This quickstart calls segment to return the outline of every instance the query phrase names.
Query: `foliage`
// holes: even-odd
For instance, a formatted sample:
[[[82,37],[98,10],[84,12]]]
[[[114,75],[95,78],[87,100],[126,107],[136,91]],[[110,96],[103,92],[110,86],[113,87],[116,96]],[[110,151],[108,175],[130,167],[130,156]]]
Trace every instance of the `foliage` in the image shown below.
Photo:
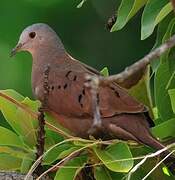
[[[147,154],[153,151],[146,147],[139,147],[126,142],[118,141],[114,141],[108,146],[104,146],[102,141],[98,140],[84,140],[80,138],[74,138],[69,141],[65,139],[60,135],[50,128],[46,127],[46,137],[45,152],[42,164],[46,169],[51,167],[73,153],[79,151],[81,152],[79,156],[69,160],[66,164],[55,172],[55,180],[60,180],[65,179],[70,180],[75,179],[77,175],[87,164],[91,166],[94,176],[96,180],[117,179],[123,179],[135,164],[139,161],[134,161],[133,157]],[[0,169],[7,170],[15,170],[26,174],[35,160],[36,146],[36,133],[38,126],[36,116],[34,118],[29,111],[37,115],[37,111],[40,104],[40,101],[34,101],[29,98],[23,96],[13,90],[2,90],[0,93],[0,110],[11,128],[0,127]],[[154,96],[150,96],[150,81],[149,70],[145,72],[136,85],[127,90],[131,94],[147,105],[150,109],[151,115],[156,108],[156,114],[152,115],[157,125],[151,129],[154,135],[163,141],[175,137],[175,130],[174,126],[175,120],[175,72],[175,68],[173,60],[174,54],[172,49],[165,54],[151,66],[154,74]],[[171,12],[172,6],[168,0],[122,0],[117,12],[117,20],[111,30],[112,32],[120,30],[137,14],[139,10],[143,10],[141,22],[141,39],[147,39],[152,33],[158,24],[157,37],[154,48],[161,44],[173,34],[175,30],[175,19]],[[138,179],[142,179],[157,162],[149,160],[136,172],[134,173],[133,178]],[[149,179],[156,179],[157,176],[161,179],[172,179],[172,175],[168,173],[166,168],[162,164],[160,168],[150,175]],[[61,126],[47,115],[46,121],[51,123],[60,130]],[[105,77],[109,75],[108,69],[104,68],[102,71]],[[83,7],[87,4],[86,0],[82,0],[78,6],[78,8],[82,7],[83,3],[86,2]],[[15,101],[2,97],[3,94]]]

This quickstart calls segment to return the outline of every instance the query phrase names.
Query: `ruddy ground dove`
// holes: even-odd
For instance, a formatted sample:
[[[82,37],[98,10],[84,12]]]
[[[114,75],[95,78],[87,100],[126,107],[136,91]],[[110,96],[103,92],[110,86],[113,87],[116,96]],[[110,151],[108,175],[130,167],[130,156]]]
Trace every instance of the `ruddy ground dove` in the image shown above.
[[[100,76],[100,73],[96,70],[71,57],[66,51],[60,39],[54,31],[47,25],[42,23],[38,23],[30,26],[23,30],[16,47],[12,51],[13,56],[18,51],[27,51],[31,53],[33,58],[32,73],[32,86],[34,95],[42,102],[44,97],[44,71],[47,66],[50,65],[50,70],[48,79],[49,91],[47,106],[47,110],[56,116],[61,125],[67,128],[77,136],[84,138],[89,138],[88,130],[90,129],[93,122],[92,96],[89,88],[85,86],[86,79],[85,75],[89,74],[92,75]],[[151,135],[149,128],[155,125],[149,116],[147,108],[141,103],[132,97],[128,95],[126,91],[115,83],[111,83],[108,85],[100,86],[98,93],[98,101],[102,123],[102,127],[96,137],[99,138],[116,138],[124,140],[132,140],[149,146],[157,150],[164,148],[164,145]],[[167,161],[172,172],[175,166]],[[168,160],[175,160],[174,156],[170,156]],[[168,153],[167,151],[164,156]]]

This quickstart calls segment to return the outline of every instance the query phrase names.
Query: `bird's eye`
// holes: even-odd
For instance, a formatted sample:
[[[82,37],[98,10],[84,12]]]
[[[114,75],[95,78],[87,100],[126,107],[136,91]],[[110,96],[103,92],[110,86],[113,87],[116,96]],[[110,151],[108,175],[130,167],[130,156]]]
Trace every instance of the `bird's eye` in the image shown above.
[[[29,37],[33,39],[34,37],[35,39],[36,33],[34,32],[30,32],[29,35]]]

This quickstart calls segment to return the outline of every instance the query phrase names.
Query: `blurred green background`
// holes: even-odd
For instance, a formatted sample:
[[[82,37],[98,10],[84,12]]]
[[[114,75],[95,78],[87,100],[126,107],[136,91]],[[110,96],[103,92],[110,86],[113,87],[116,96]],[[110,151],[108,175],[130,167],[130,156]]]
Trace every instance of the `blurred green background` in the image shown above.
[[[140,15],[137,15],[122,31],[111,33],[105,29],[105,25],[109,17],[115,13],[120,2],[117,0],[87,0],[83,7],[79,9],[75,7],[82,1],[80,0],[1,0],[0,5],[0,83],[0,89],[7,89],[9,88],[14,89],[25,96],[33,97],[32,96],[30,80],[31,76],[31,67],[32,63],[30,54],[23,52],[16,55],[16,57],[10,59],[9,54],[11,49],[14,47],[18,40],[20,33],[25,27],[34,23],[42,22],[48,24],[58,33],[64,44],[68,52],[74,57],[100,70],[106,65],[109,69],[111,74],[118,73],[127,66],[140,58],[144,55],[149,52],[153,45],[155,35],[144,41],[140,41]]]

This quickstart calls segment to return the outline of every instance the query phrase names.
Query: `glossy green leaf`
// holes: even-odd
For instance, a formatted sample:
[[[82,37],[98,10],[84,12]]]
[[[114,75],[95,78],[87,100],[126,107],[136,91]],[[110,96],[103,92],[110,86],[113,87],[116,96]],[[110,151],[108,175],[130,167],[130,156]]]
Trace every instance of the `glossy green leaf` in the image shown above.
[[[35,160],[35,158],[31,159],[28,159],[28,157],[26,158],[27,157],[23,157],[20,169],[21,174],[22,173],[27,173],[31,167],[33,163]]]
[[[148,37],[153,33],[155,26],[159,23],[172,11],[172,7],[169,1],[170,0],[149,0],[144,9],[144,11],[142,15],[141,35],[141,38],[142,40],[147,38]]]
[[[30,146],[31,148],[35,146],[36,144],[36,131],[37,121],[32,118],[31,115],[19,107],[12,103],[6,99],[2,97],[0,97],[0,108],[5,118],[17,134],[23,139],[24,143]],[[21,103],[34,110],[37,111],[37,107],[39,107],[39,102],[37,101],[32,101],[28,98],[24,98],[13,90],[7,90],[3,91],[0,91],[1,92],[7,95],[11,94],[10,95],[10,97],[13,98],[20,103]]]
[[[175,118],[171,118],[173,119],[170,119],[156,126],[151,129],[153,134],[155,134],[153,135],[161,139],[172,137],[175,137],[175,130],[174,126],[175,122]]]
[[[142,8],[147,1],[148,0],[122,0],[122,1],[118,9],[117,17],[117,21],[116,22],[113,26],[111,30],[112,32],[115,31],[122,29],[131,18]]]
[[[54,179],[55,180],[73,180],[75,179],[77,175],[85,165],[87,162],[87,156],[84,155],[84,156],[77,157],[71,160],[65,165],[58,170]]]
[[[14,157],[9,155],[10,154],[0,153],[0,170],[19,170],[21,165],[22,161],[21,159],[17,158]]]
[[[0,146],[0,153],[3,154],[4,153],[10,155],[8,156],[13,156],[13,157],[22,159],[25,155],[26,157],[27,155],[28,159],[30,159],[32,158],[28,156],[28,152],[23,149],[15,147],[9,146],[11,147],[7,146]]]
[[[153,48],[154,49],[158,47],[162,44],[162,39],[165,34],[167,30],[167,26],[168,27],[170,22],[172,19],[173,17],[174,19],[174,13],[172,13],[167,16],[165,18],[158,26],[157,31],[156,40],[154,45]],[[158,57],[157,59],[151,62],[151,65],[153,73],[155,73],[158,67],[158,66],[160,62]]]
[[[106,168],[107,167],[101,166],[95,166],[94,169],[94,175],[96,180],[113,180],[122,179],[123,177],[124,176],[120,173],[113,172]]]
[[[106,77],[109,76],[109,72],[107,67],[104,67],[100,72],[102,75]]]
[[[98,166],[94,168],[95,170],[94,171],[94,175],[96,180],[112,180],[112,178],[110,174],[105,168],[106,167],[100,166]]]
[[[9,146],[13,146],[20,147],[20,148],[24,147],[24,145],[20,138],[16,135],[18,134],[16,134],[10,130],[7,129],[3,127],[0,127],[0,135],[1,133],[0,138],[0,146],[3,145]]]
[[[170,97],[172,109],[175,114],[175,89],[170,89],[169,91],[168,89],[168,93]],[[174,72],[172,77],[174,78]]]
[[[133,160],[129,158],[132,158],[132,155],[128,146],[124,143],[117,143],[109,146],[105,149],[104,150],[99,148],[94,148],[94,150],[99,159],[103,162],[106,167],[111,170],[117,172],[127,172],[132,168],[133,164]],[[129,159],[131,160],[128,160]]]
[[[69,144],[63,144],[54,148],[45,155],[43,159],[43,164],[46,165],[52,164],[53,162],[59,159],[61,159],[60,156],[61,158],[60,154],[64,152],[65,151],[66,151],[71,148],[71,145]],[[62,156],[63,158],[63,155]]]
[[[168,50],[160,59],[160,63],[155,74],[154,82],[155,84],[155,100],[158,111],[160,117],[157,122],[157,124],[161,123],[165,121],[174,117],[175,117],[175,116],[172,110],[171,103],[168,92],[169,89],[171,89],[175,88],[175,78],[172,78],[172,76],[175,70],[175,65],[173,55],[173,51]],[[171,36],[175,31],[175,18],[173,19],[172,19],[167,28],[167,30],[164,36],[163,38],[162,36],[162,42],[163,42]]]
[[[141,102],[146,105],[149,109],[149,112],[152,117],[153,117],[153,115],[152,108],[153,108],[151,95],[150,88],[150,67],[148,66],[146,70],[145,71],[145,72],[137,84],[133,86],[129,89],[128,90],[129,94],[136,98],[139,102]]]
[[[81,148],[82,147],[78,147],[74,146],[70,148],[61,152],[58,157],[60,159],[64,158],[73,152]]]

